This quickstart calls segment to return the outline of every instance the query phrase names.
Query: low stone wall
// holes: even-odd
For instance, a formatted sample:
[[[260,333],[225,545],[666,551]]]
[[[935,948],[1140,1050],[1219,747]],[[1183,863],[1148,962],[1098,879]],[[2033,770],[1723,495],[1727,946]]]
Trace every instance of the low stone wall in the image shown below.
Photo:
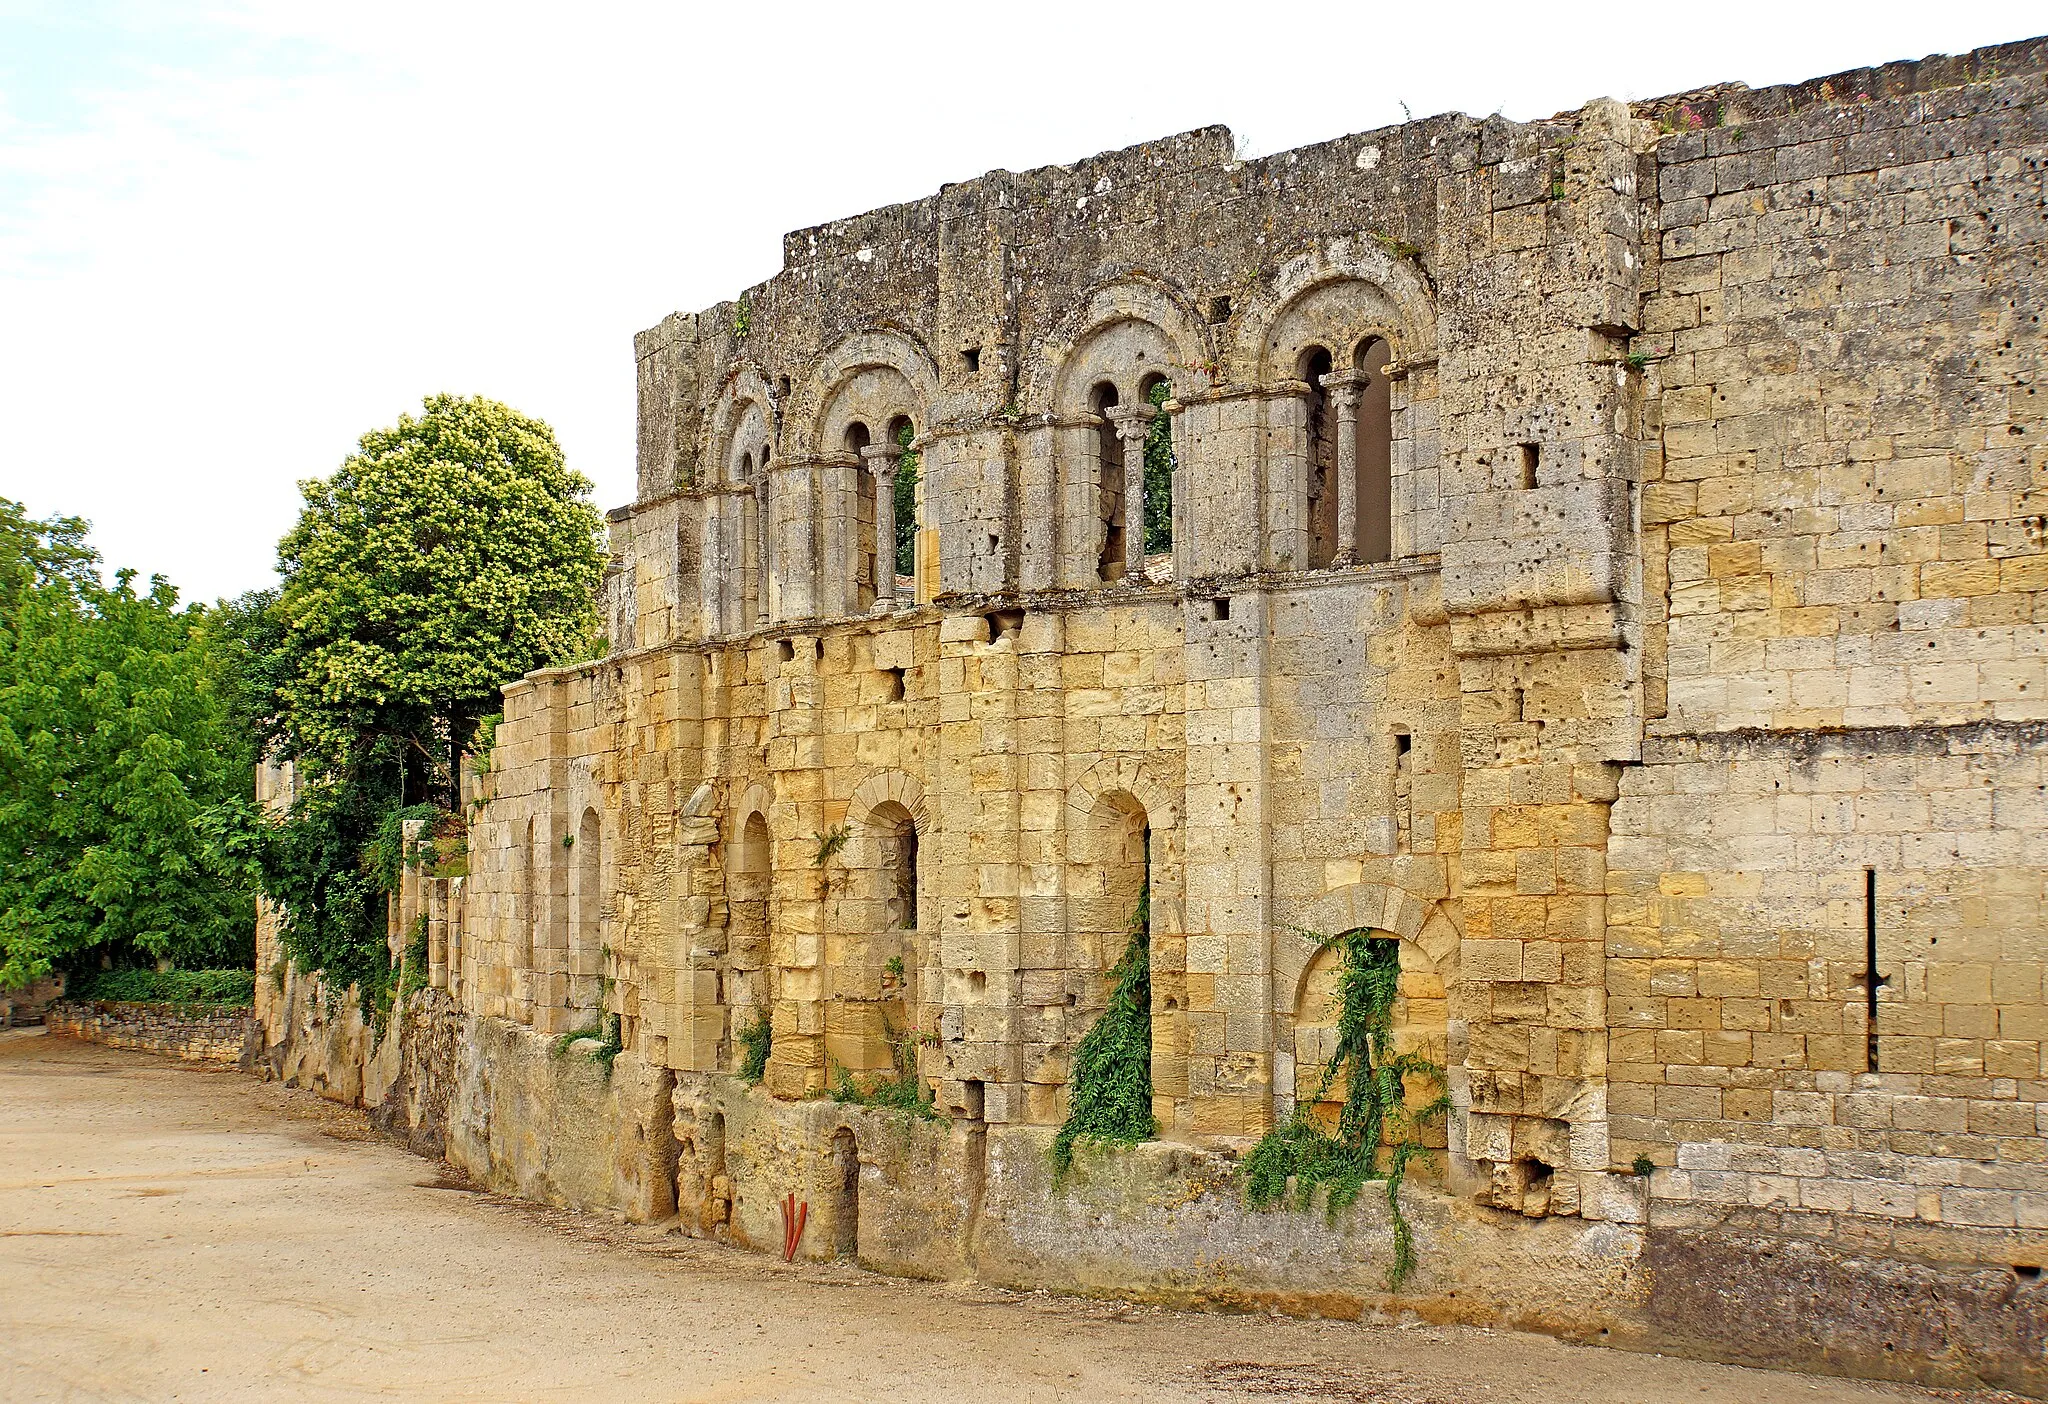
[[[51,1005],[44,1020],[50,1033],[73,1036],[104,1045],[217,1064],[238,1064],[257,1038],[258,1029],[253,1010],[245,1006],[203,1006],[105,1001],[64,1001]]]
[[[2048,1398],[2048,1281],[1985,1256],[1982,1237],[1923,1238],[1908,1246],[1856,1234],[1856,1220],[1817,1226],[1738,1214],[1709,1227],[1521,1217],[1412,1181],[1401,1200],[1415,1237],[1416,1271],[1397,1292],[1387,1290],[1393,1228],[1378,1185],[1339,1217],[1246,1208],[1230,1156],[1167,1143],[1082,1153],[1064,1181],[1051,1175],[1048,1129],[916,1118],[822,1099],[782,1101],[731,1076],[672,1072],[622,1052],[606,1070],[582,1044],[564,1050],[524,1025],[463,1014],[442,991],[422,991],[381,1031],[364,1022],[351,999],[329,1003],[311,982],[290,978],[272,1002],[261,1065],[291,1083],[370,1110],[374,1119],[494,1191],[572,1209],[605,1211],[761,1252],[781,1252],[785,1194],[809,1205],[800,1257],[847,1257],[891,1275],[1076,1292],[1222,1310],[1261,1309],[1343,1318],[1388,1314],[1538,1330],[1570,1340],[1830,1373],[1966,1387],[1998,1386]]]

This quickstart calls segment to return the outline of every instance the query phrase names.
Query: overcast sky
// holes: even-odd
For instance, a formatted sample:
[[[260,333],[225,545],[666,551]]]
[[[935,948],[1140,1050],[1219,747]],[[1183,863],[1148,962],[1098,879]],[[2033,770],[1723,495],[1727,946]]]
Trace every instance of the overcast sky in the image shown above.
[[[275,540],[294,518],[298,479],[332,472],[360,435],[441,390],[498,398],[554,424],[573,465],[595,480],[601,508],[629,501],[633,486],[632,334],[674,310],[697,310],[777,272],[782,232],[925,194],[987,170],[1061,162],[1207,123],[1227,123],[1258,154],[1445,110],[1539,118],[1599,96],[1646,98],[1728,79],[1763,85],[2024,37],[2048,28],[2041,6],[1983,0],[1942,5],[1678,4],[1613,6],[1393,4],[1202,5],[809,3],[633,6],[199,0],[178,5],[0,0],[0,495],[88,517],[108,562],[166,574],[192,598],[234,594],[272,580]]]

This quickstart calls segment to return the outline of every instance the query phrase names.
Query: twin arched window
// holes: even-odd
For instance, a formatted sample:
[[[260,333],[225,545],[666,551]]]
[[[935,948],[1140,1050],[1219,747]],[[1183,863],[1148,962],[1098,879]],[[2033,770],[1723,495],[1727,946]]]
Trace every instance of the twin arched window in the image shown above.
[[[1301,352],[1296,376],[1307,385],[1306,508],[1307,566],[1313,570],[1339,564],[1383,562],[1391,558],[1392,468],[1391,383],[1385,371],[1392,356],[1387,341],[1369,336],[1352,349],[1347,368],[1338,372],[1329,349],[1312,344]]]

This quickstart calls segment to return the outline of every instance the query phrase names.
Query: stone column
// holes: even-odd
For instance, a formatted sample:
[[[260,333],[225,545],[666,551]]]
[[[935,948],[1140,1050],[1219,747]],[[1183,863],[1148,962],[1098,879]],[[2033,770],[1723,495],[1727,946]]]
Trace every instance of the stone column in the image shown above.
[[[901,448],[891,441],[883,444],[872,444],[861,449],[861,455],[874,480],[875,576],[876,597],[871,607],[874,613],[892,612],[895,606],[896,576],[895,509],[894,498]]]
[[[1126,580],[1136,581],[1142,574],[1144,555],[1144,488],[1145,444],[1158,409],[1149,403],[1130,406],[1112,406],[1105,411],[1123,442],[1124,462],[1124,559]]]
[[[770,516],[770,478],[768,464],[764,460],[757,469],[753,490],[755,501],[755,516],[756,600],[754,625],[767,625],[770,621],[770,581],[771,577],[770,548],[773,532]]]
[[[1322,376],[1320,381],[1337,416],[1337,544],[1332,561],[1333,567],[1356,564],[1357,514],[1357,414],[1365,376],[1355,371],[1337,371]]]

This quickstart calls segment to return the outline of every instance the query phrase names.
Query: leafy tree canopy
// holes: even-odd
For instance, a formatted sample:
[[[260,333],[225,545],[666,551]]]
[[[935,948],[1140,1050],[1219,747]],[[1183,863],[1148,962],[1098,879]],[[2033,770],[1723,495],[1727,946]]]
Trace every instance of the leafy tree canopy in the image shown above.
[[[26,590],[33,585],[60,585],[77,592],[98,582],[99,553],[84,540],[90,525],[82,518],[55,515],[40,520],[29,518],[23,504],[0,496],[0,617],[10,616]]]
[[[213,865],[194,821],[202,812],[242,792],[248,784],[255,753],[245,733],[237,729],[219,685],[222,639],[206,610],[179,607],[175,590],[159,577],[141,594],[125,570],[110,589],[99,581],[84,521],[61,516],[32,522],[18,503],[0,499],[0,853],[0,987],[32,979],[55,967],[77,970],[106,959],[118,965],[167,959],[185,965],[249,962],[253,949],[253,894]]]
[[[425,400],[422,413],[368,434],[332,478],[301,483],[306,507],[279,547],[280,588],[260,669],[275,698],[268,733],[291,755],[327,769],[348,765],[377,737],[398,736],[424,746],[427,732],[440,731],[444,744],[465,745],[478,717],[495,710],[499,688],[533,669],[589,654],[595,627],[595,591],[603,569],[602,518],[589,502],[590,482],[569,469],[548,425],[488,399],[440,395]]]
[[[279,547],[280,586],[224,607],[235,649],[233,706],[272,757],[294,762],[297,793],[288,815],[266,817],[245,801],[209,817],[214,846],[255,877],[279,911],[281,941],[300,968],[323,971],[336,992],[354,982],[367,1003],[385,969],[385,902],[403,863],[398,827],[404,818],[430,816],[424,800],[458,810],[460,760],[505,684],[536,668],[574,661],[597,653],[595,594],[603,569],[602,518],[589,502],[589,480],[568,469],[549,426],[490,400],[442,395],[425,400],[421,414],[367,434],[333,477],[300,484],[306,505]]]

